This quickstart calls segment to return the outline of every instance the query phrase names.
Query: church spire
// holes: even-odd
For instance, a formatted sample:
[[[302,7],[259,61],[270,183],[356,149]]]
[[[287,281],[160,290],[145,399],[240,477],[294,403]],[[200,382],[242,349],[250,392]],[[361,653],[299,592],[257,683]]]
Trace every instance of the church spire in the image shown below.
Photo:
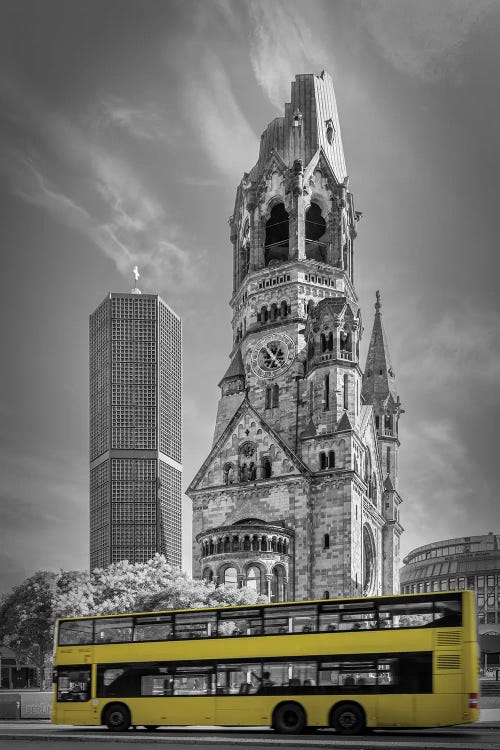
[[[375,307],[375,316],[367,358],[362,388],[362,393],[365,403],[383,405],[391,396],[394,404],[399,402],[396,386],[395,376],[391,360],[385,331],[382,323],[381,306],[381,295],[377,289]]]

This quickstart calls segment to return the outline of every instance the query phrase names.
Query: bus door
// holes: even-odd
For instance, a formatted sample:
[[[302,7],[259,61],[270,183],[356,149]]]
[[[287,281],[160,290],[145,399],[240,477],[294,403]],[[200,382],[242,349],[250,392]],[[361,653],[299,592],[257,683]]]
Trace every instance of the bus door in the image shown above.
[[[65,666],[57,668],[55,676],[56,682],[55,709],[52,722],[79,725],[87,725],[93,723],[91,707],[91,665],[81,665],[79,666]]]

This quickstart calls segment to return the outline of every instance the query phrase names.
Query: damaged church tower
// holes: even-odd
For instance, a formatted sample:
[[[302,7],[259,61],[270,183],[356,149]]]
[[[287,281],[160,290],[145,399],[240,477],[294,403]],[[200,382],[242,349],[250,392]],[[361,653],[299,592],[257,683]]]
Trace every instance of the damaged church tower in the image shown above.
[[[275,601],[381,594],[399,592],[399,497],[397,490],[397,424],[401,409],[383,331],[384,365],[379,344],[370,348],[367,367],[373,375],[363,378],[358,356],[363,323],[354,284],[354,248],[360,214],[355,208],[346,169],[332,78],[326,72],[296,76],[284,116],[273,120],[262,135],[258,162],[239,184],[230,230],[233,253],[233,345],[229,365],[219,385],[221,390],[212,449],[186,492],[193,501],[193,575],[233,586],[252,586]],[[382,395],[384,377],[389,391]]]

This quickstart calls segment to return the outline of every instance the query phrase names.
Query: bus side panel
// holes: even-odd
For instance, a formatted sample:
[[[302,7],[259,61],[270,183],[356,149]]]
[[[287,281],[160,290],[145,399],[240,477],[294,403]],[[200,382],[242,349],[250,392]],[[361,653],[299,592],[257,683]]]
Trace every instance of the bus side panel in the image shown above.
[[[377,696],[376,721],[376,726],[381,727],[402,727],[415,725],[415,699],[421,697],[414,694],[381,694]]]
[[[215,706],[214,697],[210,696],[180,696],[167,698],[158,697],[136,698],[125,698],[120,701],[127,705],[131,713],[131,724],[140,726],[153,725],[188,726],[192,725],[211,726],[215,724]],[[108,699],[100,701],[101,705],[100,710],[114,701]]]

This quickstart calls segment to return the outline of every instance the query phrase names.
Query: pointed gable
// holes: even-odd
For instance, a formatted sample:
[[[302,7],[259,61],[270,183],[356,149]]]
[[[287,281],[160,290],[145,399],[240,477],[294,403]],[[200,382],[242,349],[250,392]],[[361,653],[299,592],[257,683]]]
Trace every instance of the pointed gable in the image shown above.
[[[349,419],[347,412],[345,411],[340,419],[335,432],[350,431],[353,429],[352,425]]]
[[[366,363],[365,372],[363,377],[362,394],[365,403],[383,403],[388,397],[392,397],[394,404],[399,402],[396,386],[394,370],[392,366],[386,334],[383,326],[381,312],[380,294],[377,290],[377,300],[375,304],[375,317]]]
[[[255,443],[257,447],[256,452],[269,457],[272,464],[273,471],[270,479],[289,474],[305,475],[309,476],[309,469],[303,462],[284,442],[260,414],[250,404],[246,397],[235,413],[224,431],[214,445],[212,449],[187,489],[187,493],[211,486],[219,486],[224,484],[223,471],[225,465],[230,464],[236,469],[241,446],[245,443]],[[231,486],[236,487],[240,485],[237,476]],[[246,482],[240,486],[245,486]]]

